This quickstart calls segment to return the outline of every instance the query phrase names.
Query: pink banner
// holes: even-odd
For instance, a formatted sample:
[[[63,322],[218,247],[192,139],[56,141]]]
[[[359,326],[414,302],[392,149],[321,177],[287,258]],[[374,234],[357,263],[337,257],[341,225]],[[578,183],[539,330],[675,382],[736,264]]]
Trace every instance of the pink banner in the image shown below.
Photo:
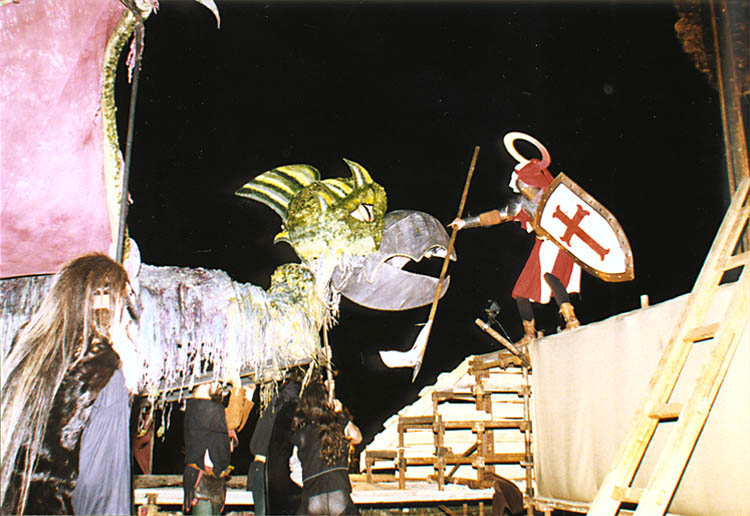
[[[101,103],[102,69],[105,46],[124,8],[117,0],[26,0],[0,7],[0,66],[3,74],[0,83],[0,277],[6,277],[52,273],[64,262],[80,254],[96,251],[107,252],[112,241],[105,185]]]

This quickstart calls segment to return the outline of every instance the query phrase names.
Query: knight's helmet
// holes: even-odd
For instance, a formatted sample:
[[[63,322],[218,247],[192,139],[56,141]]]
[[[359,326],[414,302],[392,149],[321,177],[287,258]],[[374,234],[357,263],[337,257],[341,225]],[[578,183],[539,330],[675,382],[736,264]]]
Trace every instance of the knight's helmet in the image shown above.
[[[520,132],[511,132],[506,134],[503,140],[507,150],[518,162],[511,175],[509,186],[515,193],[519,193],[532,200],[554,180],[547,168],[551,161],[550,155],[546,148],[537,140],[531,136]],[[515,148],[514,144],[517,139],[521,139],[530,143],[540,151],[542,159],[527,159]]]

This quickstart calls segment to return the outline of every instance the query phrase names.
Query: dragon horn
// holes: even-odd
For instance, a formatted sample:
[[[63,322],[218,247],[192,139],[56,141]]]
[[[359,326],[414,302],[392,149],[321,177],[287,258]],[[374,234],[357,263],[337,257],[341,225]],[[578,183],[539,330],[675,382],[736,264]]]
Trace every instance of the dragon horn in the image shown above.
[[[313,182],[319,180],[320,176],[318,170],[309,165],[299,164],[278,167],[263,173],[248,182],[236,191],[235,195],[253,199],[266,205],[272,209],[286,222],[289,205],[294,197],[304,188]]]
[[[355,183],[355,187],[361,187],[374,182],[366,169],[357,163],[348,159],[344,158],[344,160],[349,167],[352,173],[352,177]]]

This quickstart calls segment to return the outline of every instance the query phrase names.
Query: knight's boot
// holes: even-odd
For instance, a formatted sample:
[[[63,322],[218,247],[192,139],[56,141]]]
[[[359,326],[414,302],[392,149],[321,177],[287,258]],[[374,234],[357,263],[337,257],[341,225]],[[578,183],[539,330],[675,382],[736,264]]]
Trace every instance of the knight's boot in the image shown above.
[[[530,321],[522,320],[524,331],[524,336],[515,344],[520,347],[526,346],[532,341],[536,338],[536,331],[534,318]]]
[[[560,312],[564,318],[566,325],[566,329],[571,329],[580,327],[580,323],[575,314],[573,305],[569,302],[566,302],[560,305]]]

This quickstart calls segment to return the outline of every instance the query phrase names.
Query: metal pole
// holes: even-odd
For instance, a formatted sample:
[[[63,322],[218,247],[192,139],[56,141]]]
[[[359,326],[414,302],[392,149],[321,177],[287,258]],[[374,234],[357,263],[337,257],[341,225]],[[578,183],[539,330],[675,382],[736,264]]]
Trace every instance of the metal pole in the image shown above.
[[[136,6],[133,5],[130,9],[133,14],[136,18],[136,23],[134,32],[135,44],[135,60],[130,100],[123,173],[121,187],[121,192],[120,213],[117,237],[116,260],[119,263],[123,263],[123,253],[128,201],[128,187],[130,171],[136,102],[138,89],[144,28],[143,23],[143,19]]]

